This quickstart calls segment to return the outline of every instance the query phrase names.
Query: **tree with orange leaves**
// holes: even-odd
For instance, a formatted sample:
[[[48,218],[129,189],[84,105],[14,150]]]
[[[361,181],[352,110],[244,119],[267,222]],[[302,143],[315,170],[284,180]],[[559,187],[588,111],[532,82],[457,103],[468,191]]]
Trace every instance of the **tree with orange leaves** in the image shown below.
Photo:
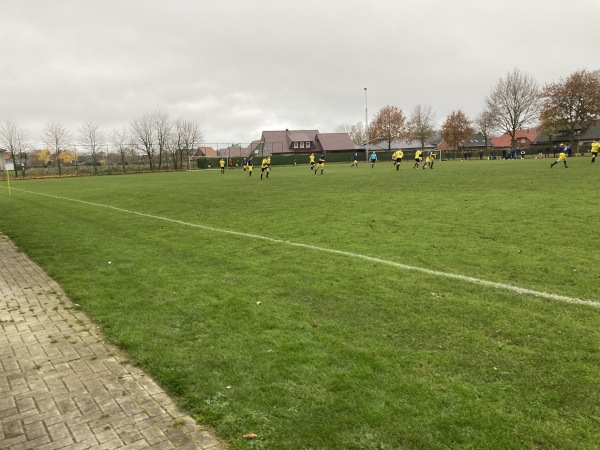
[[[567,79],[562,79],[558,82],[545,85],[541,93],[543,104],[540,118],[543,129],[551,129],[567,132],[572,146],[574,147],[575,135],[580,132],[584,132],[600,120],[600,71],[589,71],[585,69],[574,72]]]
[[[471,122],[461,110],[457,110],[452,112],[445,120],[441,128],[441,135],[450,147],[457,149],[461,141],[471,138],[474,132],[474,128],[472,127]]]
[[[391,149],[392,142],[397,140],[408,139],[410,136],[410,132],[407,119],[401,109],[389,105],[384,107],[379,111],[370,125],[368,131],[369,141],[384,139],[388,141],[388,151],[392,150]]]

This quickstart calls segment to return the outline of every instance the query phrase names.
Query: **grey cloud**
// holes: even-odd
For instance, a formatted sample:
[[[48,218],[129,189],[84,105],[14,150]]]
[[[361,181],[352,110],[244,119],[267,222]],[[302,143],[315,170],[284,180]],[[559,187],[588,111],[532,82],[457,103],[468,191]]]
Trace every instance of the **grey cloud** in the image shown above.
[[[83,121],[94,121],[107,128],[127,126],[134,117],[160,108],[175,116],[197,120],[210,142],[248,142],[260,136],[260,130],[282,128],[317,128],[329,132],[340,123],[364,121],[364,87],[368,87],[368,105],[370,118],[384,105],[393,104],[409,113],[416,104],[430,104],[440,120],[459,107],[472,117],[480,111],[485,97],[498,79],[516,66],[532,75],[542,84],[559,79],[579,68],[598,69],[596,42],[592,37],[600,20],[600,5],[590,0],[566,3],[556,0],[487,2],[430,0],[386,1],[327,0],[323,1],[218,0],[130,1],[104,0],[39,2],[31,0],[5,0],[0,21],[0,54],[3,60],[3,73],[0,79],[0,121],[14,120],[35,136],[49,120],[62,120],[74,134]],[[564,22],[568,17],[577,17],[577,26]]]

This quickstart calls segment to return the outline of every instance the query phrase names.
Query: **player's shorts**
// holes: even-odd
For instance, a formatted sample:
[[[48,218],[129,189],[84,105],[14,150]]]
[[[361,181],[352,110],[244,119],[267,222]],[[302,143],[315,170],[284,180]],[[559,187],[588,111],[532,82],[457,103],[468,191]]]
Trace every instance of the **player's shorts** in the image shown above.
[[[395,162],[399,164],[400,162],[401,164],[402,158],[397,158],[396,157]]]
[[[598,153],[599,152],[592,152],[591,155],[593,157],[597,157]]]
[[[268,167],[261,167],[261,172],[265,172],[263,171],[267,170]]]
[[[415,158],[415,162],[420,163],[422,160],[422,158],[418,157],[420,158]]]

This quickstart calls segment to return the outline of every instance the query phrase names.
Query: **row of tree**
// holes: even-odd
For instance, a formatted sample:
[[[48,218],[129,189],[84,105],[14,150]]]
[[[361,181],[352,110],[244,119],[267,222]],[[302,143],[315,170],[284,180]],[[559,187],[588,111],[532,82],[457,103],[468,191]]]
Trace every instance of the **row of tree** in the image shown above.
[[[559,133],[567,133],[573,147],[577,133],[583,132],[600,120],[600,71],[580,70],[557,82],[540,87],[534,79],[517,68],[499,80],[485,100],[483,111],[472,121],[460,109],[452,112],[438,129],[434,112],[430,106],[417,105],[408,119],[398,107],[388,105],[380,110],[366,129],[363,123],[338,126],[335,131],[348,132],[355,144],[362,145],[377,140],[388,140],[390,150],[392,142],[401,140],[418,141],[423,148],[426,142],[437,133],[453,148],[457,148],[462,141],[470,138],[477,129],[487,141],[495,132],[508,133],[514,142],[517,131],[524,128],[540,127],[550,140]],[[183,168],[196,147],[204,141],[204,134],[196,121],[180,119],[172,120],[167,113],[159,110],[133,119],[127,127],[106,132],[96,123],[84,122],[78,131],[79,137],[77,147],[83,147],[89,155],[95,173],[101,151],[110,145],[119,155],[125,172],[126,156],[135,152],[142,152],[146,157],[152,170],[161,169],[164,162],[171,163],[171,168]],[[61,175],[61,163],[67,161],[74,149],[70,132],[60,121],[52,121],[45,126],[41,138]],[[26,132],[16,123],[9,121],[0,125],[0,147],[10,151],[17,175],[17,161],[27,160],[27,152],[31,147]]]
[[[351,125],[341,125],[335,129],[339,132],[348,132],[355,144],[360,145],[379,140],[387,140],[390,150],[393,141],[419,142],[423,148],[426,141],[438,133],[448,145],[456,149],[462,141],[471,138],[475,131],[479,131],[486,141],[495,133],[509,133],[514,146],[516,131],[526,128],[540,128],[548,137],[549,141],[560,133],[566,133],[573,147],[577,133],[584,132],[600,120],[600,71],[579,70],[555,83],[549,83],[541,88],[532,77],[515,68],[504,77],[500,79],[485,100],[483,111],[473,120],[469,119],[462,110],[455,110],[446,118],[439,129],[436,126],[436,118],[430,106],[417,105],[408,119],[398,107],[388,105],[380,109],[366,130],[362,122]]]
[[[184,167],[184,163],[189,165],[189,158],[204,140],[204,134],[197,122],[180,118],[172,120],[167,113],[159,110],[152,113],[143,115],[132,120],[130,126],[106,132],[97,124],[92,122],[84,122],[78,130],[78,143],[74,146],[72,135],[61,121],[51,121],[45,126],[40,137],[46,148],[41,152],[57,165],[59,175],[62,174],[61,164],[74,161],[75,147],[83,147],[89,156],[95,174],[103,150],[111,146],[118,154],[125,172],[126,158],[133,151],[142,152],[147,158],[151,170],[160,169],[165,161],[170,162],[175,169]],[[28,152],[32,150],[32,145],[25,130],[14,122],[8,121],[0,125],[0,146],[10,152],[15,169],[15,176],[18,176],[17,162],[27,161]]]

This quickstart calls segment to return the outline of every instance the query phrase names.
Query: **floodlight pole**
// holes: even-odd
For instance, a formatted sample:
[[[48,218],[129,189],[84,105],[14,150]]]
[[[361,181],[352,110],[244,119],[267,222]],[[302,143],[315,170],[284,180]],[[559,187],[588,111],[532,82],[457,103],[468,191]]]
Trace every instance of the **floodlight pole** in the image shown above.
[[[368,114],[367,93],[367,89],[365,86],[364,90],[365,96],[365,139],[366,137],[365,152],[366,160],[368,163],[368,145],[369,141],[368,136]]]

